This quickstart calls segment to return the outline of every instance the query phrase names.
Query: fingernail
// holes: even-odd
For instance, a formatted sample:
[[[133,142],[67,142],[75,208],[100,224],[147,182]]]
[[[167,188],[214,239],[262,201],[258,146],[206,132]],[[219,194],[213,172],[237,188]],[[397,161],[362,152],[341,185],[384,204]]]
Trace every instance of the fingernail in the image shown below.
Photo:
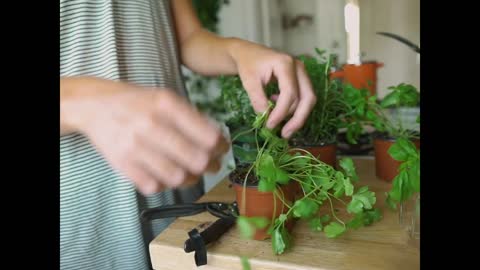
[[[284,132],[284,137],[288,139],[292,135],[292,131],[291,130],[287,130],[285,131]]]
[[[266,127],[267,125],[267,128],[272,129],[274,128],[274,125],[273,120],[269,119],[267,121]]]

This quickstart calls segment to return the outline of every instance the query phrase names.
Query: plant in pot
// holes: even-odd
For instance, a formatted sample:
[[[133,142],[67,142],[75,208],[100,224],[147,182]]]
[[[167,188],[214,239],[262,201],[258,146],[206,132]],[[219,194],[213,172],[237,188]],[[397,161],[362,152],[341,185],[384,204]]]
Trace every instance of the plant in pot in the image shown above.
[[[323,231],[327,238],[334,238],[344,234],[347,230],[369,225],[381,218],[381,212],[374,207],[376,200],[376,195],[365,186],[361,187],[357,185],[359,180],[352,159],[344,158],[339,161],[341,170],[337,170],[303,149],[290,147],[287,140],[278,136],[278,128],[271,130],[264,126],[273,103],[268,111],[257,116],[249,132],[253,133],[256,141],[257,149],[257,154],[252,163],[239,168],[232,173],[231,179],[235,188],[240,215],[237,219],[237,225],[243,237],[261,240],[271,238],[272,247],[274,254],[283,254],[292,244],[293,239],[290,233],[296,220],[300,219],[308,222],[313,231]],[[338,217],[334,207],[334,200],[342,207],[343,213],[349,217],[343,220]],[[258,138],[262,139],[263,143],[258,143]]]
[[[416,107],[419,103],[420,97],[419,93],[415,87],[409,84],[402,83],[396,86],[388,87],[392,91],[378,104],[377,102],[369,104],[369,108],[371,108],[375,116],[373,117],[375,127],[378,132],[374,139],[375,158],[376,168],[376,173],[379,178],[388,181],[392,181],[397,174],[400,162],[396,160],[388,153],[388,149],[398,140],[402,138],[410,140],[418,147],[420,147],[420,133],[413,127],[404,124],[400,115],[393,117],[385,114],[385,109],[397,109],[404,107]]]
[[[393,209],[397,209],[398,205],[399,215],[399,223],[407,227],[412,238],[419,238],[420,202],[420,151],[412,141],[405,138],[400,138],[387,150],[391,157],[400,163],[398,174],[394,177],[391,190],[387,193],[386,202]]]
[[[364,91],[359,92],[349,91],[352,95],[356,95],[355,100],[356,114],[357,112],[356,121],[350,121],[351,126],[350,130],[360,133],[364,126],[369,125],[375,127],[374,144],[376,175],[381,179],[387,181],[392,181],[397,174],[400,162],[396,160],[388,153],[388,149],[400,138],[411,140],[418,148],[420,144],[420,133],[416,128],[420,122],[417,121],[413,127],[405,124],[398,113],[395,118],[388,110],[396,110],[407,107],[416,107],[419,103],[420,97],[419,93],[415,87],[409,84],[402,83],[398,85],[389,87],[390,93],[385,96],[382,101],[378,101],[376,95],[369,95]]]
[[[302,56],[298,57],[303,63],[312,84],[313,89],[317,98],[317,102],[302,129],[298,131],[291,141],[292,145],[307,151],[324,162],[335,167],[337,162],[336,155],[337,149],[336,140],[338,131],[342,124],[342,116],[349,113],[350,109],[349,105],[344,101],[341,86],[338,82],[329,78],[332,56],[325,56],[325,52],[315,48],[318,57]]]
[[[360,89],[356,88],[350,84],[344,83],[342,86],[342,97],[349,107],[348,113],[343,115],[339,132],[337,136],[337,144],[341,151],[342,152],[348,154],[363,154],[373,149],[371,132],[367,132],[365,128],[368,124],[365,120],[368,106],[367,102],[370,94],[369,90],[364,88]]]

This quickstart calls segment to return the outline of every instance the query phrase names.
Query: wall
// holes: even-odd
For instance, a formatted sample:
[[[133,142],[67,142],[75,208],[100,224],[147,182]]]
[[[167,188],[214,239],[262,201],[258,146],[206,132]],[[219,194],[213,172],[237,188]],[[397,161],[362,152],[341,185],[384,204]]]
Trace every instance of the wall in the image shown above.
[[[241,38],[255,42],[263,43],[264,41],[262,27],[262,13],[260,1],[256,0],[230,0],[230,4],[225,6],[220,10],[219,17],[220,22],[218,27],[220,35],[228,37],[236,37]]]
[[[374,60],[384,63],[386,65],[378,70],[378,84],[377,88],[379,96],[382,97],[388,92],[387,87],[403,82],[412,84],[420,91],[420,69],[419,56],[413,50],[401,43],[388,37],[377,35],[376,32],[390,32],[401,36],[420,46],[420,0],[360,0],[361,46],[361,51],[365,54],[363,61]]]

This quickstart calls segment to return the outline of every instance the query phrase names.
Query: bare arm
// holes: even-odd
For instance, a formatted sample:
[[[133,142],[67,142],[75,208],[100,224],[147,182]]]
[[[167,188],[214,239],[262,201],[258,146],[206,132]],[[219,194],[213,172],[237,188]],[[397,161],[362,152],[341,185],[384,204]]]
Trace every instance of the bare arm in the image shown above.
[[[195,72],[206,75],[233,74],[239,74],[251,101],[253,108],[258,112],[264,112],[268,105],[268,101],[263,88],[273,77],[278,80],[280,91],[276,105],[267,122],[268,127],[273,128],[286,118],[293,115],[283,128],[281,133],[285,137],[289,137],[296,131],[302,127],[316,102],[316,98],[312,89],[311,83],[301,62],[284,53],[277,52],[261,45],[235,38],[225,38],[218,36],[203,29],[195,13],[190,0],[172,0],[177,35],[180,45],[180,51],[182,63]]]

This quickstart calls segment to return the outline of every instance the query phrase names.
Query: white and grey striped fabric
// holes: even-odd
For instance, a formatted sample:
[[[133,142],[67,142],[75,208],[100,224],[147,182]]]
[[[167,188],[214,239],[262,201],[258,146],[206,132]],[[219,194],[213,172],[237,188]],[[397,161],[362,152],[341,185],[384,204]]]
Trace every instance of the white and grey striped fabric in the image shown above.
[[[202,184],[183,191],[165,191],[154,196],[144,197],[139,195],[131,182],[119,173],[113,170],[92,145],[86,137],[79,133],[60,137],[60,256],[61,270],[114,269],[150,269],[147,246],[149,241],[169,224],[172,220],[162,220],[142,225],[139,220],[139,213],[143,208],[195,200],[202,192]],[[146,86],[168,87],[185,95],[184,85],[182,80],[169,0],[60,0],[60,76],[72,76],[89,75],[107,79],[127,81]]]

